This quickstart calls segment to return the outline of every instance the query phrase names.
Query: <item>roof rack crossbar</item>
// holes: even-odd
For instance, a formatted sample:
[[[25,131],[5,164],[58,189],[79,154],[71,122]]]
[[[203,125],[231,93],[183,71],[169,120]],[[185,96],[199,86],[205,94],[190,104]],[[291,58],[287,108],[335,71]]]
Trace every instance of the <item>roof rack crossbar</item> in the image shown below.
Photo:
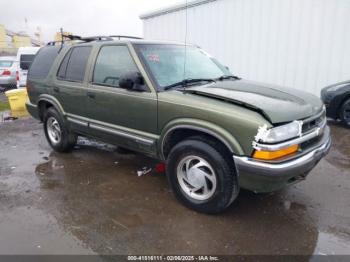
[[[97,41],[111,41],[114,39],[108,36],[92,36],[90,37],[81,37],[80,41],[81,40],[86,42]]]
[[[120,40],[121,38],[134,39],[142,39],[144,38],[134,36],[120,35],[102,36],[96,36],[82,37],[78,35],[64,35],[63,33],[62,37],[70,40],[71,41],[77,40],[80,41],[84,42],[101,41],[111,41],[115,40],[112,38],[117,38]],[[53,46],[59,43],[62,43],[62,41],[50,41],[52,42],[48,42],[47,45],[52,46]]]
[[[82,37],[77,35],[67,34],[62,34],[62,38],[68,38],[70,40],[81,40]]]
[[[110,35],[109,37],[121,39],[122,38],[137,39],[142,39],[144,38],[134,36],[120,35]]]
[[[110,41],[114,39],[108,36],[95,36],[83,37],[76,35],[64,35],[62,36],[71,40],[79,40],[84,42],[99,41]]]

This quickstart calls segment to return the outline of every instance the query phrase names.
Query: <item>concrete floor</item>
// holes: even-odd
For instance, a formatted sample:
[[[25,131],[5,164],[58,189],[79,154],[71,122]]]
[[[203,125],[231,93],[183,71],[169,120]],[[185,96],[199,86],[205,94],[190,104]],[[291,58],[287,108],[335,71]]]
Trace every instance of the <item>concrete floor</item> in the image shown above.
[[[153,172],[139,178],[136,171],[145,166],[154,167],[155,161],[146,157],[132,154],[122,155],[117,153],[114,147],[82,139],[76,149],[71,154],[59,154],[52,151],[44,137],[41,124],[30,118],[0,124],[0,254],[189,254],[301,254],[305,255],[320,254],[350,254],[350,131],[335,123],[330,123],[334,143],[329,155],[319,163],[305,181],[275,193],[258,195],[242,190],[240,196],[226,212],[215,216],[200,214],[187,209],[177,202],[169,189],[165,175]]]

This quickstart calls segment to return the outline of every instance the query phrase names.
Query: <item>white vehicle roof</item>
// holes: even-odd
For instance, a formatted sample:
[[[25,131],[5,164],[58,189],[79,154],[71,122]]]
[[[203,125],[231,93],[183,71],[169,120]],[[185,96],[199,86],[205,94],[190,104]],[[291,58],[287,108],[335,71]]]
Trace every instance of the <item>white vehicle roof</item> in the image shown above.
[[[20,56],[18,55],[25,54],[36,54],[40,48],[41,47],[22,47],[18,48],[17,54],[17,58]]]

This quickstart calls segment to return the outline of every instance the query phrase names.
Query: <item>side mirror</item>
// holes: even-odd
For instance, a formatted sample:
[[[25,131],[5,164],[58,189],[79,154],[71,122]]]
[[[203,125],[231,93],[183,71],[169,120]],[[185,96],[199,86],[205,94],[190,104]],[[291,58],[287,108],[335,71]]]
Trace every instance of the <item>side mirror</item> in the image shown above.
[[[142,76],[139,72],[128,72],[130,73],[126,73],[120,76],[119,81],[119,86],[120,88],[124,88],[128,90],[140,91],[141,92],[146,91],[146,89],[144,85],[144,80]]]

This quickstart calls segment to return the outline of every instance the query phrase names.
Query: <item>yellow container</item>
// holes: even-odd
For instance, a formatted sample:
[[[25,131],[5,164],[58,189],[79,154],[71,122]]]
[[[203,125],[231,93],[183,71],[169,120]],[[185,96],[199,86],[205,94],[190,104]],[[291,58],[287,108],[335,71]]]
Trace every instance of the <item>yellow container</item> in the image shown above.
[[[28,99],[28,95],[26,89],[20,88],[22,89],[15,89],[5,92],[6,97],[7,96],[10,106],[12,114],[19,115],[23,116],[28,115],[25,104]]]

